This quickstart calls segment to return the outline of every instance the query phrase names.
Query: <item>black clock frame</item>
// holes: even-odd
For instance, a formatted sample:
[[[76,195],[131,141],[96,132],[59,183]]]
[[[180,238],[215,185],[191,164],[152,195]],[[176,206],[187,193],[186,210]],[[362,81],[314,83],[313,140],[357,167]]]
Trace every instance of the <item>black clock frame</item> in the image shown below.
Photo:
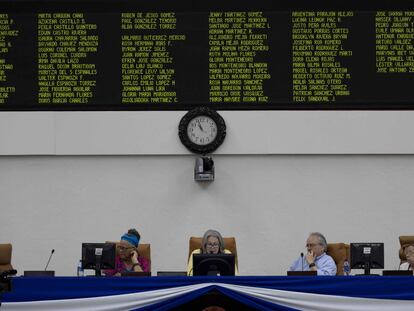
[[[182,118],[179,124],[178,131],[179,137],[184,146],[189,150],[194,153],[205,155],[214,152],[223,142],[226,136],[226,125],[224,119],[214,110],[210,108],[206,107],[197,107],[187,112]],[[194,143],[189,139],[187,129],[190,122],[195,118],[201,116],[205,116],[210,118],[216,123],[217,127],[217,134],[214,140],[210,143],[206,145],[198,145]]]

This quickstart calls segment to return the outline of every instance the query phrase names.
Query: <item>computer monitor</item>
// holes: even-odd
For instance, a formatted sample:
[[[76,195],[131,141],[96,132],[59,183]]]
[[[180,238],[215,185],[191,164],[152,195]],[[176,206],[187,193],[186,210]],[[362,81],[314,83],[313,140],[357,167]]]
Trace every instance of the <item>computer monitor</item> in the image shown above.
[[[364,275],[370,275],[370,269],[384,269],[384,243],[350,243],[351,263],[351,269],[364,269]]]
[[[235,272],[235,256],[232,254],[193,254],[193,276],[204,276],[208,275],[217,276],[234,276]]]
[[[91,269],[95,270],[95,276],[101,276],[101,269],[115,269],[116,244],[112,243],[82,243],[82,269]]]

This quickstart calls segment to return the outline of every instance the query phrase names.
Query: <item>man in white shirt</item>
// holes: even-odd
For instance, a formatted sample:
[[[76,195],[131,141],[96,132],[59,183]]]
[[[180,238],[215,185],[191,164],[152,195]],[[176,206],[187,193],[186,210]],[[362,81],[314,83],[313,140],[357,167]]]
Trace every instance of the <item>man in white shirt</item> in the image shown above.
[[[336,275],[337,269],[336,265],[332,257],[326,254],[327,248],[327,243],[325,237],[321,233],[317,232],[312,232],[309,236],[306,243],[307,252],[305,256],[301,256],[291,264],[290,271],[317,271],[317,275],[329,276],[330,275]]]

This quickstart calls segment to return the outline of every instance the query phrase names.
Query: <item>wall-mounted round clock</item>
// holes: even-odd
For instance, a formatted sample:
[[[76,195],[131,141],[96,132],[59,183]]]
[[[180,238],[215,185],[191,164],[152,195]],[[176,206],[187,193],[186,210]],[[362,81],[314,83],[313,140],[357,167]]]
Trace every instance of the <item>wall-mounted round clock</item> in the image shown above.
[[[226,134],[226,127],[224,119],[214,110],[206,107],[199,107],[189,111],[182,118],[179,124],[179,137],[184,146],[192,152],[205,155],[214,151],[224,142]]]

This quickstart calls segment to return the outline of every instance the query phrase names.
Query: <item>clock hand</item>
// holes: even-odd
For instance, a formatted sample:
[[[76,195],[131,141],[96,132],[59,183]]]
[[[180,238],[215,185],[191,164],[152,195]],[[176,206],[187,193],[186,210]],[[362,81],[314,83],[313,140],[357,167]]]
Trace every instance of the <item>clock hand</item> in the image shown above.
[[[199,128],[203,133],[204,131],[199,121],[198,126]]]

